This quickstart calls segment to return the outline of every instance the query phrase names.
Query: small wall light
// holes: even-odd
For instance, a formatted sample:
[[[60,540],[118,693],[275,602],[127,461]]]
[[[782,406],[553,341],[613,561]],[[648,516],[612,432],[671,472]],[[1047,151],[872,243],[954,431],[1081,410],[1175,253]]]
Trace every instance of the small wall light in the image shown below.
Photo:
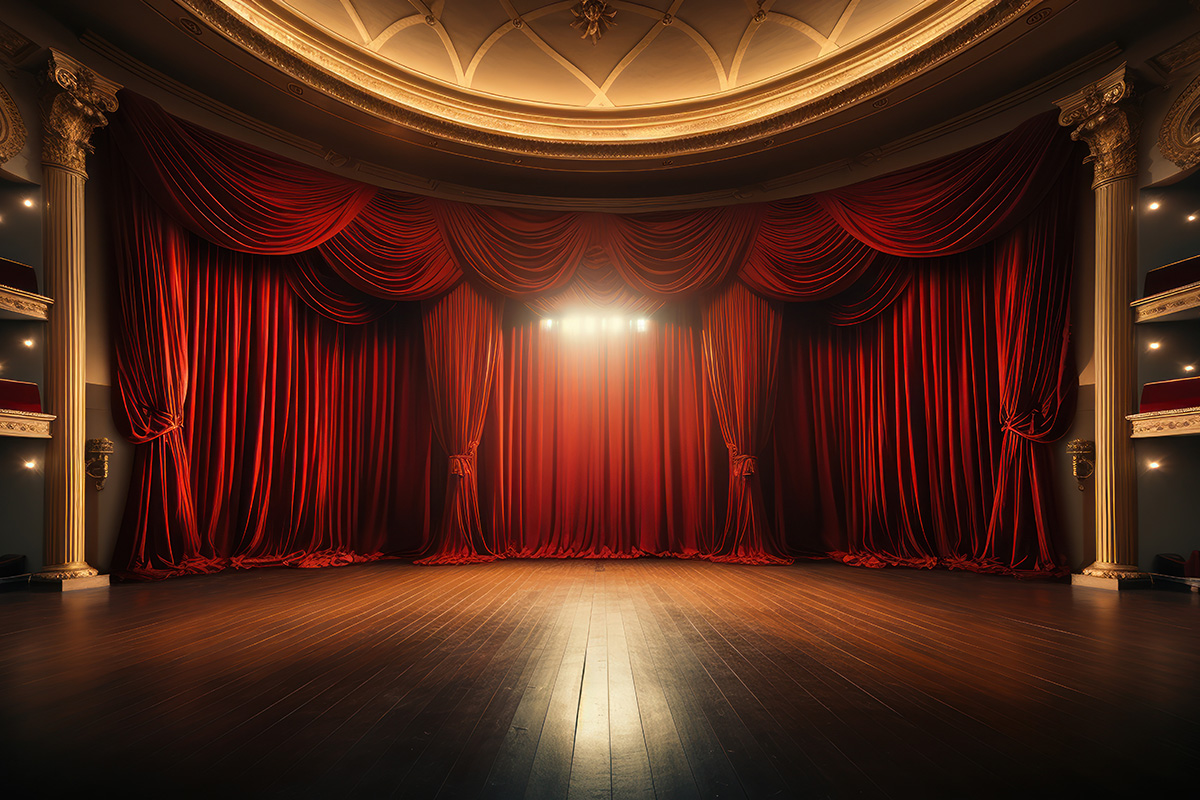
[[[1161,465],[1159,461],[1150,461],[1147,466],[1151,469],[1159,469]]]
[[[1160,204],[1158,201],[1154,201],[1148,204],[1148,209],[1152,211],[1160,209]]]
[[[1076,439],[1067,443],[1067,453],[1072,457],[1072,475],[1076,480],[1080,491],[1084,490],[1083,480],[1090,477],[1094,471],[1094,461],[1095,447],[1094,442],[1089,440]]]
[[[1185,365],[1183,369],[1184,369],[1185,372],[1190,372],[1194,371],[1195,367],[1192,365]]]
[[[109,438],[94,438],[86,440],[86,456],[85,468],[87,475],[93,480],[96,490],[102,490],[109,474],[109,457],[114,451],[114,444]]]
[[[1190,214],[1187,218],[1188,223],[1189,222],[1195,222],[1197,218],[1197,214]]]
[[[24,339],[23,343],[25,347],[30,348],[34,347],[35,343],[33,339]]]
[[[34,208],[34,201],[30,198],[25,198],[23,201],[23,205],[27,208]]]
[[[31,470],[35,469],[37,465],[37,461],[31,459],[29,460],[25,460],[23,463],[24,468]]]
[[[1148,346],[1150,350],[1158,350],[1161,346],[1160,342],[1154,341],[1156,342],[1151,342]]]

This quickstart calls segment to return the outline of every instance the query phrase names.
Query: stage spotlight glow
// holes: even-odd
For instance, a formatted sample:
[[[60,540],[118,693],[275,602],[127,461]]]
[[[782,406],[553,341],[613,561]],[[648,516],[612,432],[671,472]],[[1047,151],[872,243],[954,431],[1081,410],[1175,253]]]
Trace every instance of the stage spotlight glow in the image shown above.
[[[541,327],[546,330],[549,330],[553,328],[553,319],[541,319]]]
[[[645,332],[648,328],[648,320],[644,318],[640,318],[636,320],[636,330],[639,332]]]

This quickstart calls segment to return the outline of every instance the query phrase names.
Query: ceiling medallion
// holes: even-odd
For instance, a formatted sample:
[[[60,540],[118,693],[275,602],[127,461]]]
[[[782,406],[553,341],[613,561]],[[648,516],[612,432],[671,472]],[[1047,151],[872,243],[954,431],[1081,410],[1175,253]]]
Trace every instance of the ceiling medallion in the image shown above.
[[[570,23],[573,28],[583,31],[581,38],[591,37],[594,46],[610,26],[615,26],[616,10],[610,10],[608,3],[601,0],[581,0],[570,10],[576,19]]]

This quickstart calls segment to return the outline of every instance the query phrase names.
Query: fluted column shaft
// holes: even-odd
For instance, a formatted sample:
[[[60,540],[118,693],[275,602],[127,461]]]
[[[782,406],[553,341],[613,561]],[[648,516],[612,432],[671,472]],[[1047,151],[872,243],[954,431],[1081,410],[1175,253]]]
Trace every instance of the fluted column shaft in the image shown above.
[[[46,381],[48,412],[56,416],[46,455],[46,500],[45,573],[64,578],[98,574],[85,560],[85,459],[84,274],[85,261],[84,210],[84,176],[75,171],[46,164],[44,171],[44,261],[48,292],[55,301],[49,312],[47,372]]]
[[[1137,571],[1136,471],[1127,415],[1134,413],[1133,398],[1137,379],[1131,302],[1134,298],[1136,275],[1136,177],[1127,175],[1095,187],[1096,224],[1095,323],[1096,468],[1095,472],[1096,520],[1096,563],[1084,570],[1088,574]]]
[[[43,259],[48,293],[55,302],[49,312],[46,390],[47,411],[55,416],[46,457],[44,567],[34,578],[43,581],[66,581],[98,575],[85,559],[85,266],[84,193],[87,176],[85,165],[92,131],[108,123],[104,113],[115,111],[118,85],[101,78],[70,57],[53,50],[42,80],[42,141],[44,222]]]
[[[1096,493],[1096,561],[1082,572],[1091,577],[1117,579],[1140,577],[1137,565],[1136,473],[1128,416],[1133,410],[1136,373],[1132,309],[1136,276],[1136,249],[1137,153],[1140,117],[1133,76],[1124,64],[1105,77],[1056,103],[1061,108],[1060,124],[1073,127],[1072,138],[1086,142],[1090,152],[1088,160],[1094,164],[1095,224],[1095,327],[1096,461],[1094,475]]]

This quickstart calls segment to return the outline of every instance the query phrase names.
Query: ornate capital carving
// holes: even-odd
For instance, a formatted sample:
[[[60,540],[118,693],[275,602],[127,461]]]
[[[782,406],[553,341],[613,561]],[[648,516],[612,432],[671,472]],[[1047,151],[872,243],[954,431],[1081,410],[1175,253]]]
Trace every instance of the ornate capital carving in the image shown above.
[[[118,107],[116,95],[120,85],[99,76],[77,61],[52,48],[51,55],[43,77],[42,98],[43,145],[42,158],[44,164],[66,168],[86,177],[85,163],[87,154],[93,150],[89,140],[94,130],[107,124],[106,113],[113,113]]]
[[[1123,64],[1110,74],[1055,103],[1061,109],[1059,121],[1062,126],[1075,128],[1071,134],[1072,139],[1085,141],[1091,154],[1085,161],[1094,163],[1094,187],[1122,178],[1137,176],[1138,139],[1141,125],[1140,107],[1132,72]]]
[[[1200,77],[1189,84],[1168,110],[1159,132],[1158,147],[1164,157],[1173,162],[1182,169],[1187,169],[1200,163]]]

